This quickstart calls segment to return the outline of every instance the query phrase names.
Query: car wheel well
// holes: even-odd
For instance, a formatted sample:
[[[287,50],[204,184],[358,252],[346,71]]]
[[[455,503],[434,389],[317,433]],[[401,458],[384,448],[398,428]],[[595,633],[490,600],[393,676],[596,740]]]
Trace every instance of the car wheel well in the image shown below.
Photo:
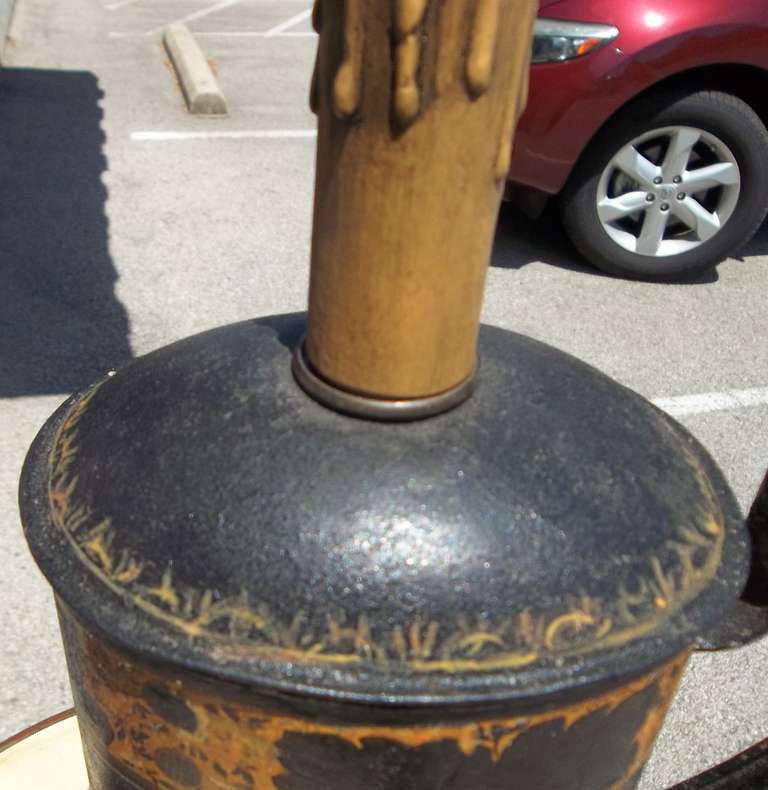
[[[735,96],[750,106],[758,116],[764,125],[768,128],[768,72],[758,67],[740,64],[718,64],[695,68],[674,74],[655,83],[630,99],[613,113],[594,134],[583,150],[563,189],[565,190],[578,171],[580,162],[588,156],[594,147],[599,146],[604,132],[621,116],[636,103],[644,101],[658,93],[680,92],[719,91]]]

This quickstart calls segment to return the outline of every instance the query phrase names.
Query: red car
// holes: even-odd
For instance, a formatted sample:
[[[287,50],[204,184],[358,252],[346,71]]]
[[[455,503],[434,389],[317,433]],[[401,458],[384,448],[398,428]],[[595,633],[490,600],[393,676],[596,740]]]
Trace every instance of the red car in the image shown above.
[[[529,103],[518,128],[510,176],[510,196],[532,215],[543,208],[547,195],[557,195],[564,226],[573,243],[591,263],[612,274],[637,278],[672,279],[711,268],[748,241],[764,221],[768,202],[768,0],[541,0],[533,47]]]

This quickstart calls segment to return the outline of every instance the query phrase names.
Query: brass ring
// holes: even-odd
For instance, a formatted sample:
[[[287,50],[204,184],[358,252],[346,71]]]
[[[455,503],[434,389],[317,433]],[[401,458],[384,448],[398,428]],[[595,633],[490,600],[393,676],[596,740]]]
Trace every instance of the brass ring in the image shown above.
[[[356,417],[382,421],[399,422],[420,420],[445,412],[463,403],[473,392],[476,381],[477,365],[469,376],[457,386],[445,392],[427,398],[390,400],[374,398],[345,391],[331,384],[319,376],[313,369],[307,357],[303,340],[294,351],[292,363],[292,371],[296,380],[303,390],[315,400],[336,411]]]

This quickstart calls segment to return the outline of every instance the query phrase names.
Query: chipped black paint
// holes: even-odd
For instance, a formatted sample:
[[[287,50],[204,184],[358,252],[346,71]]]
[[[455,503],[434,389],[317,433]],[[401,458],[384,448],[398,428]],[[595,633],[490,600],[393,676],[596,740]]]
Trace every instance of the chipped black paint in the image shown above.
[[[519,787],[528,790],[557,790],[580,788],[592,790],[609,790],[621,782],[636,751],[634,736],[644,721],[648,708],[657,701],[657,688],[650,687],[610,712],[599,711],[565,727],[562,720],[539,726],[519,735],[496,761],[486,749],[478,749],[469,755],[462,752],[455,741],[442,741],[413,748],[383,740],[366,740],[362,749],[333,736],[286,735],[277,746],[285,772],[273,781],[279,790],[317,790],[321,787],[337,790],[506,790]],[[637,784],[637,777],[620,785],[622,790],[630,790]]]
[[[185,788],[198,788],[202,785],[200,773],[194,761],[177,750],[167,749],[159,749],[154,753],[153,758],[156,763],[167,776]]]
[[[194,733],[197,726],[197,720],[195,714],[183,701],[179,699],[165,686],[149,684],[143,688],[143,696],[150,708],[163,719],[172,725]]]
[[[748,552],[739,511],[718,470],[696,442],[645,402],[587,366],[531,339],[487,327],[481,329],[481,372],[474,398],[448,414],[409,425],[385,425],[340,417],[308,399],[290,376],[290,348],[303,333],[302,316],[281,316],[214,330],[141,358],[94,390],[66,439],[66,469],[55,492],[54,506],[67,509],[66,529],[51,523],[46,452],[68,408],[43,432],[26,465],[21,504],[32,549],[62,598],[89,624],[155,657],[239,681],[323,696],[377,700],[381,695],[453,700],[533,696],[577,668],[583,681],[619,672],[638,673],[687,647],[707,625],[718,621],[741,588]]]
[[[64,406],[41,432],[25,464],[20,506],[32,551],[63,603],[63,630],[94,790],[128,787],[198,787],[206,777],[234,787],[480,790],[514,786],[559,790],[573,786],[630,788],[661,721],[663,708],[646,695],[595,711],[587,703],[683,658],[697,637],[726,614],[746,576],[747,540],[736,502],[709,456],[686,432],[647,403],[582,363],[528,338],[485,326],[480,333],[481,369],[475,396],[452,412],[409,425],[386,425],[343,418],[308,399],[290,376],[290,350],[304,331],[302,315],[247,322],[199,335],[142,358]],[[154,771],[150,784],[133,783],[115,755],[138,771]],[[74,617],[87,629],[90,654],[79,656]],[[560,721],[546,716],[571,704],[580,712]],[[259,760],[238,749],[257,741]],[[479,728],[502,721],[505,733]],[[80,668],[91,663],[91,689]],[[645,712],[640,749],[633,748]]]

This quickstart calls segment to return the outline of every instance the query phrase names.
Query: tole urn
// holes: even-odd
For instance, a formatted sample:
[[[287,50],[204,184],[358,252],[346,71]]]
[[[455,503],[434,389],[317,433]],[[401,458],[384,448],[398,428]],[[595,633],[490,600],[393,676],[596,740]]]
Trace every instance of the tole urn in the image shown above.
[[[319,131],[309,313],[262,318],[208,331],[138,359],[71,397],[44,426],[28,455],[20,491],[24,526],[34,556],[55,590],[92,790],[216,788],[367,790],[624,790],[635,787],[690,653],[728,615],[743,588],[749,564],[748,533],[723,476],[697,440],[651,404],[575,358],[522,335],[478,324],[483,287],[515,122],[523,108],[534,2],[521,0],[319,0],[314,16],[320,39],[312,96]]]

